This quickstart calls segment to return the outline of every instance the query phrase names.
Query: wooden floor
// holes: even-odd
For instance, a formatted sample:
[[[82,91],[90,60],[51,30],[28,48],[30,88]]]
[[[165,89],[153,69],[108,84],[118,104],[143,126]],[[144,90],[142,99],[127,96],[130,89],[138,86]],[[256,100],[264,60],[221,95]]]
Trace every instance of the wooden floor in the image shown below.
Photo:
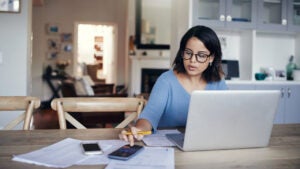
[[[34,120],[33,124],[35,129],[59,129],[59,126],[57,112],[51,109],[46,109],[35,113],[33,121]],[[91,127],[87,126],[89,125],[84,125],[88,128],[112,128],[117,125],[115,123],[121,120],[119,116],[121,115],[116,115],[118,116],[113,116],[109,118],[120,119],[115,122],[115,120],[109,119],[99,118],[109,122],[101,124],[93,124],[97,122],[93,122],[98,119],[97,118],[93,117],[90,119],[88,118],[85,120],[90,121],[91,121],[92,125],[90,125]],[[72,126],[70,127],[70,126],[67,128],[73,128]]]

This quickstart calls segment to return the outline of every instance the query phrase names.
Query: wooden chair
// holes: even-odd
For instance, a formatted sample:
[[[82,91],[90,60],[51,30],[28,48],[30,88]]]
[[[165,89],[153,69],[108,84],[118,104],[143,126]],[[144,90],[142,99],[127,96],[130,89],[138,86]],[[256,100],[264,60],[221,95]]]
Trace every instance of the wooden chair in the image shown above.
[[[144,100],[139,98],[117,97],[95,97],[91,98],[85,97],[74,97],[72,98],[59,98],[52,100],[51,105],[52,109],[57,111],[60,129],[66,129],[66,120],[79,129],[85,129],[87,128],[68,113],[69,112],[76,112],[89,113],[93,112],[104,113],[111,112],[109,113],[124,112],[131,112],[123,121],[116,126],[116,128],[123,128],[127,126],[131,122],[135,120],[139,115],[144,105]],[[101,120],[99,118],[99,123]]]
[[[33,114],[34,109],[37,109],[40,105],[40,99],[36,98],[37,97],[23,96],[0,96],[0,111],[26,111],[20,115],[12,121],[7,124],[4,128],[4,130],[9,130],[14,128],[20,123],[23,121],[24,121],[23,128],[23,130],[30,130]]]

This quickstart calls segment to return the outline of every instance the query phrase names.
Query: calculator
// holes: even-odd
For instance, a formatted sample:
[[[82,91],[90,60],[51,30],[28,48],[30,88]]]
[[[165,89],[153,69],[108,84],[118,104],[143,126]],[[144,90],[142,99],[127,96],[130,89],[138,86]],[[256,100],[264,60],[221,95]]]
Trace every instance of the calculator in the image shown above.
[[[123,160],[127,160],[133,157],[144,149],[144,147],[139,145],[135,145],[131,146],[128,144],[129,145],[125,145],[116,150],[109,154],[108,153],[108,157],[112,159]]]

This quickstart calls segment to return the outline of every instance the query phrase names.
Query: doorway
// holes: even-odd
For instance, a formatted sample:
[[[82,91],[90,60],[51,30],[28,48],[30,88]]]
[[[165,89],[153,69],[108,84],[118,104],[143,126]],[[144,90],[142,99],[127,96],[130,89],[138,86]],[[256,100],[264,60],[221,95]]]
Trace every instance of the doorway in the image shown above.
[[[117,39],[116,34],[116,26],[113,24],[91,23],[76,23],[75,28],[74,61],[74,74],[79,77],[88,73],[94,81],[98,82],[112,83],[116,84],[116,43]]]

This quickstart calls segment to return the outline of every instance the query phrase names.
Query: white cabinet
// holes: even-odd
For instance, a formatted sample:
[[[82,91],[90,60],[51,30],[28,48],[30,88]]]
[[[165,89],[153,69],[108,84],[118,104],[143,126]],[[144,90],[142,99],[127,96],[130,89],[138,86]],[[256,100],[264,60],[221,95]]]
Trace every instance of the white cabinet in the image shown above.
[[[300,123],[300,90],[300,86],[299,86],[293,85],[295,86],[290,86],[286,88],[286,94],[285,111],[285,123]]]
[[[300,32],[300,4],[298,0],[259,0],[258,3],[258,13],[257,28],[258,30],[271,31],[283,31],[296,32]]]
[[[299,0],[232,0],[192,0],[192,25],[206,25],[215,28],[232,29],[232,28],[241,30],[246,29],[255,29],[263,31],[283,31],[300,32],[300,5]]]
[[[287,13],[288,15],[287,8],[287,0],[259,0],[258,5],[258,20],[257,29],[260,30],[284,31],[287,30]]]
[[[288,17],[288,30],[298,32],[300,32],[300,1],[298,0],[288,0],[288,12],[289,10]]]
[[[251,82],[244,82],[238,83],[240,82],[226,81],[229,90],[277,90],[281,91],[281,95],[278,107],[278,110],[275,117],[274,122],[274,123],[281,124],[286,123],[284,124],[291,123],[300,123],[300,83],[294,82],[288,83],[290,82],[284,83],[286,82],[255,82],[257,81]]]
[[[255,27],[257,17],[256,14],[257,0],[242,0],[244,1],[238,0],[193,0],[193,25],[206,25],[214,27],[223,28],[235,28],[250,29]]]
[[[278,107],[278,110],[275,117],[274,122],[274,123],[278,123],[280,124],[285,123],[285,107],[286,97],[285,88],[287,88],[283,85],[275,85],[269,84],[271,85],[265,84],[261,85],[256,85],[256,90],[279,90],[281,91],[281,95]]]
[[[276,115],[274,123],[300,123],[300,85],[298,84],[256,84],[255,90],[280,90],[281,92],[281,96],[277,114]]]
[[[228,89],[231,90],[255,90],[255,85],[253,84],[248,84],[250,83],[246,84],[231,83],[229,83],[227,82]]]

